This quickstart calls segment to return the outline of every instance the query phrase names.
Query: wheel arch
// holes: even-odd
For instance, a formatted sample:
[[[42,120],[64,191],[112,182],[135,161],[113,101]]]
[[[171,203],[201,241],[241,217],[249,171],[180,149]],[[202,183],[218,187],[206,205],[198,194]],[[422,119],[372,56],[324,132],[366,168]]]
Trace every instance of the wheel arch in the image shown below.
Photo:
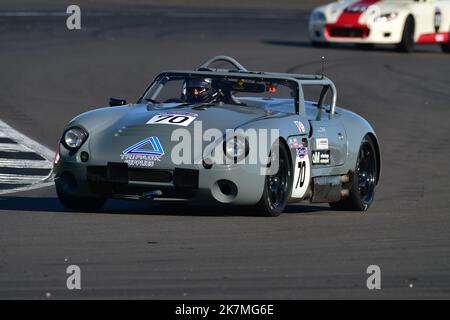
[[[280,146],[283,145],[286,149],[287,153],[290,155],[289,158],[289,164],[292,171],[293,165],[293,161],[292,152],[291,154],[290,149],[286,140],[284,137],[280,136],[278,139],[279,143],[280,141]]]

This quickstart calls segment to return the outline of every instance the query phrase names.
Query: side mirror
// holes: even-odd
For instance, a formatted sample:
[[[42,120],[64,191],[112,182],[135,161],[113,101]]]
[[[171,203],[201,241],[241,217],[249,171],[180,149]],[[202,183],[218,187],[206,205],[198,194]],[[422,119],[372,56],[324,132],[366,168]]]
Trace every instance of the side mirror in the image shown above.
[[[109,100],[109,106],[111,106],[111,107],[124,105],[126,104],[126,100],[124,99],[111,97]]]

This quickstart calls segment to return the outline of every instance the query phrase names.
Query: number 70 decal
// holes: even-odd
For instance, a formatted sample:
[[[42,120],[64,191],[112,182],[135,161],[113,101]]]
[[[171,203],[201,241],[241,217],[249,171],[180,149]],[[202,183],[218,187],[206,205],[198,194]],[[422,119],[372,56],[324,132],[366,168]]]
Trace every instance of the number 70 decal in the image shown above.
[[[310,179],[310,165],[309,156],[307,155],[303,158],[296,157],[296,160],[294,170],[294,175],[292,191],[292,198],[303,198],[308,188]]]
[[[156,115],[150,119],[147,123],[148,124],[165,124],[169,125],[188,126],[191,122],[195,120],[197,116],[193,114],[172,114],[167,113],[163,114],[160,114]]]

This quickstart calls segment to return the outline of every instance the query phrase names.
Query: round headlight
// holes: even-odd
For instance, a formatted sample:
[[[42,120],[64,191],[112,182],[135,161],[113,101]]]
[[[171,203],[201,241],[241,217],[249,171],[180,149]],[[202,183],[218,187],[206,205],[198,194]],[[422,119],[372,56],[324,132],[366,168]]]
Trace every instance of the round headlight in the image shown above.
[[[248,153],[248,143],[246,139],[241,137],[233,136],[235,137],[230,138],[226,140],[224,145],[225,153],[227,157],[236,161],[239,161],[246,157]]]
[[[65,146],[71,149],[76,149],[80,147],[84,142],[87,137],[87,134],[80,128],[72,128],[68,130],[67,130],[64,135],[63,140]]]

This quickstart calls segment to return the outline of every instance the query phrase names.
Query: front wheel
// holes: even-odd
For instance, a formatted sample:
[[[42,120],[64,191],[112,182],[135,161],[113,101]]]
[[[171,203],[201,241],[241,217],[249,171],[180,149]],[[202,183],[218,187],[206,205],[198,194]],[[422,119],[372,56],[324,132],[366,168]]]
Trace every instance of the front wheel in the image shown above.
[[[107,199],[102,197],[98,198],[90,197],[85,197],[77,196],[70,194],[67,190],[67,185],[63,182],[57,181],[55,181],[56,191],[59,200],[64,207],[70,210],[83,211],[97,211],[101,209],[105,203],[106,203]]]
[[[444,44],[441,44],[441,48],[444,53],[450,53],[450,41]]]
[[[414,19],[410,16],[406,19],[402,35],[402,39],[400,43],[398,43],[396,47],[398,51],[408,53],[413,51],[414,47],[414,42],[415,24]]]
[[[278,216],[283,212],[287,204],[288,199],[292,184],[291,182],[292,177],[289,152],[285,146],[277,142],[272,149],[270,157],[270,163],[269,174],[266,176],[264,190],[261,198],[256,207],[257,212],[265,216],[273,217]],[[276,165],[278,161],[278,169],[275,171]]]
[[[350,192],[348,197],[338,202],[330,203],[330,205],[333,209],[349,211],[366,211],[374,201],[375,189],[377,182],[378,172],[379,168],[378,168],[376,152],[373,140],[370,136],[365,136],[362,141],[359,151],[356,166],[351,178],[351,183]]]

